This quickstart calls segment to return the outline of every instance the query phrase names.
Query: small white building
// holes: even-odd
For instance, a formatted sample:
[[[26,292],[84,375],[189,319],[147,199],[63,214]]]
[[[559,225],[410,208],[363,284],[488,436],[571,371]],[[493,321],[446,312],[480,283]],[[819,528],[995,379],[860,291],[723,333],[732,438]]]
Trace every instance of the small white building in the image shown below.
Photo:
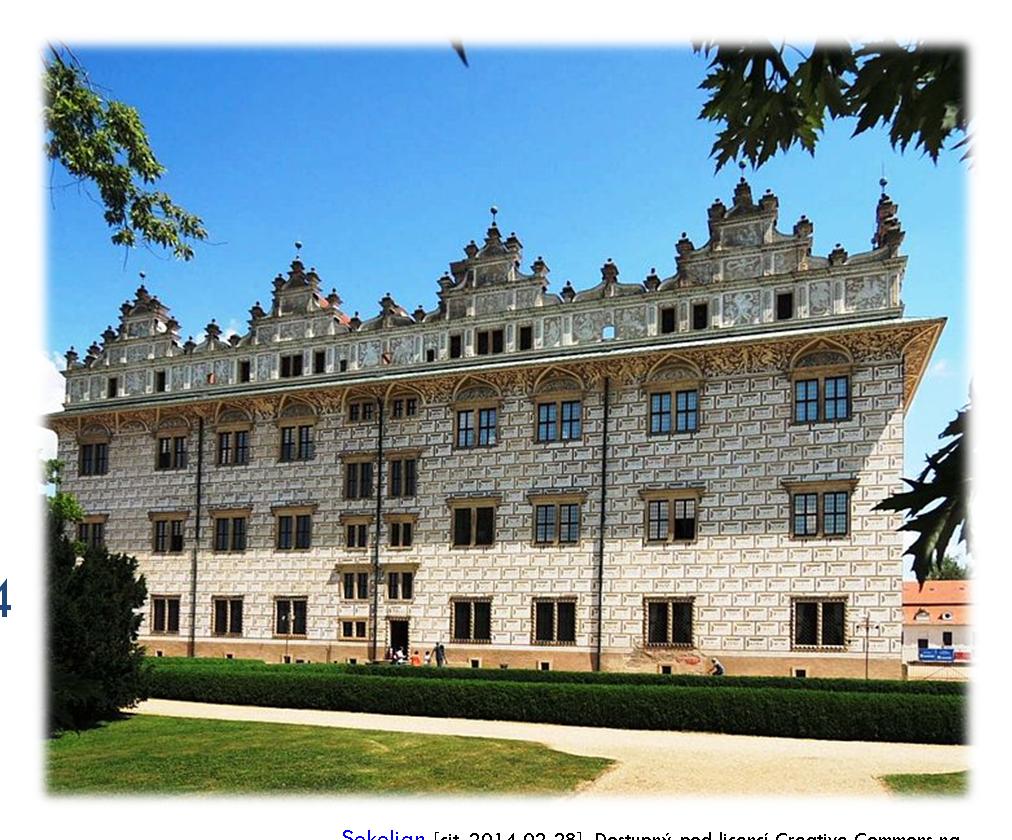
[[[915,671],[960,668],[970,665],[972,657],[973,636],[969,618],[969,580],[946,580],[942,581],[926,581],[922,588],[914,581],[904,583],[903,600],[904,617],[903,638],[903,660],[911,669],[911,677]]]

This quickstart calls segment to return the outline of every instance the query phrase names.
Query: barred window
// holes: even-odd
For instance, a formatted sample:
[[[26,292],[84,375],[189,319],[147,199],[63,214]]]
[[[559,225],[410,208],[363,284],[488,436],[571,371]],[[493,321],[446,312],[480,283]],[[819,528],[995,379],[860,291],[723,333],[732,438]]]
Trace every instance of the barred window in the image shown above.
[[[812,600],[806,599],[799,599],[794,601],[794,645],[801,647],[842,647],[846,646],[845,619],[845,601],[841,599]]]
[[[491,601],[487,599],[455,599],[451,602],[452,616],[452,640],[458,642],[491,642]]]
[[[557,600],[535,599],[533,607],[534,615],[533,642],[541,644],[563,644],[575,642],[576,636],[575,599]]]
[[[648,599],[646,603],[646,643],[650,645],[665,646],[680,645],[691,646],[693,642],[692,620],[693,604],[690,599]]]

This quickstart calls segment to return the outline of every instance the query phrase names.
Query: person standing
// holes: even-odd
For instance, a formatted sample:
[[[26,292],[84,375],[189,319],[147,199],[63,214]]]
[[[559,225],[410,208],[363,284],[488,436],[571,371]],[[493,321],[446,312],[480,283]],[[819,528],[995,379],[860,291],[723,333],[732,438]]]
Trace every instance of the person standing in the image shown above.
[[[446,663],[445,647],[441,641],[437,643],[435,650],[436,654],[436,661],[437,667],[444,667]]]

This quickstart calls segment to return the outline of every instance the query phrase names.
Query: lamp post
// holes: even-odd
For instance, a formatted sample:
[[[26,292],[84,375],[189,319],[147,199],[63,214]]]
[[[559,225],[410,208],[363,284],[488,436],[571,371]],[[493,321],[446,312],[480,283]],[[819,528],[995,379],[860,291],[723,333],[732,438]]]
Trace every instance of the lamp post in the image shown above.
[[[865,679],[868,680],[869,676],[869,642],[870,630],[873,626],[876,630],[880,629],[878,625],[872,625],[868,614],[866,613],[863,621],[859,626],[863,628],[865,633],[865,642],[864,646],[865,658]]]

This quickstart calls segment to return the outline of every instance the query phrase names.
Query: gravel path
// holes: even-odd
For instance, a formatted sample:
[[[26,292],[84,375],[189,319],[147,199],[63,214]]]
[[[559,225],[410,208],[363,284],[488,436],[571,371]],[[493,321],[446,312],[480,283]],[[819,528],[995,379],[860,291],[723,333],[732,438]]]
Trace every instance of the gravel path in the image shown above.
[[[154,715],[301,724],[356,729],[469,736],[534,741],[563,752],[617,759],[617,764],[593,782],[580,789],[577,795],[626,794],[691,795],[817,794],[889,795],[877,777],[895,773],[944,773],[969,768],[969,748],[964,746],[828,741],[715,734],[612,729],[495,721],[379,715],[375,714],[223,705],[154,699],[140,703],[136,712]]]

